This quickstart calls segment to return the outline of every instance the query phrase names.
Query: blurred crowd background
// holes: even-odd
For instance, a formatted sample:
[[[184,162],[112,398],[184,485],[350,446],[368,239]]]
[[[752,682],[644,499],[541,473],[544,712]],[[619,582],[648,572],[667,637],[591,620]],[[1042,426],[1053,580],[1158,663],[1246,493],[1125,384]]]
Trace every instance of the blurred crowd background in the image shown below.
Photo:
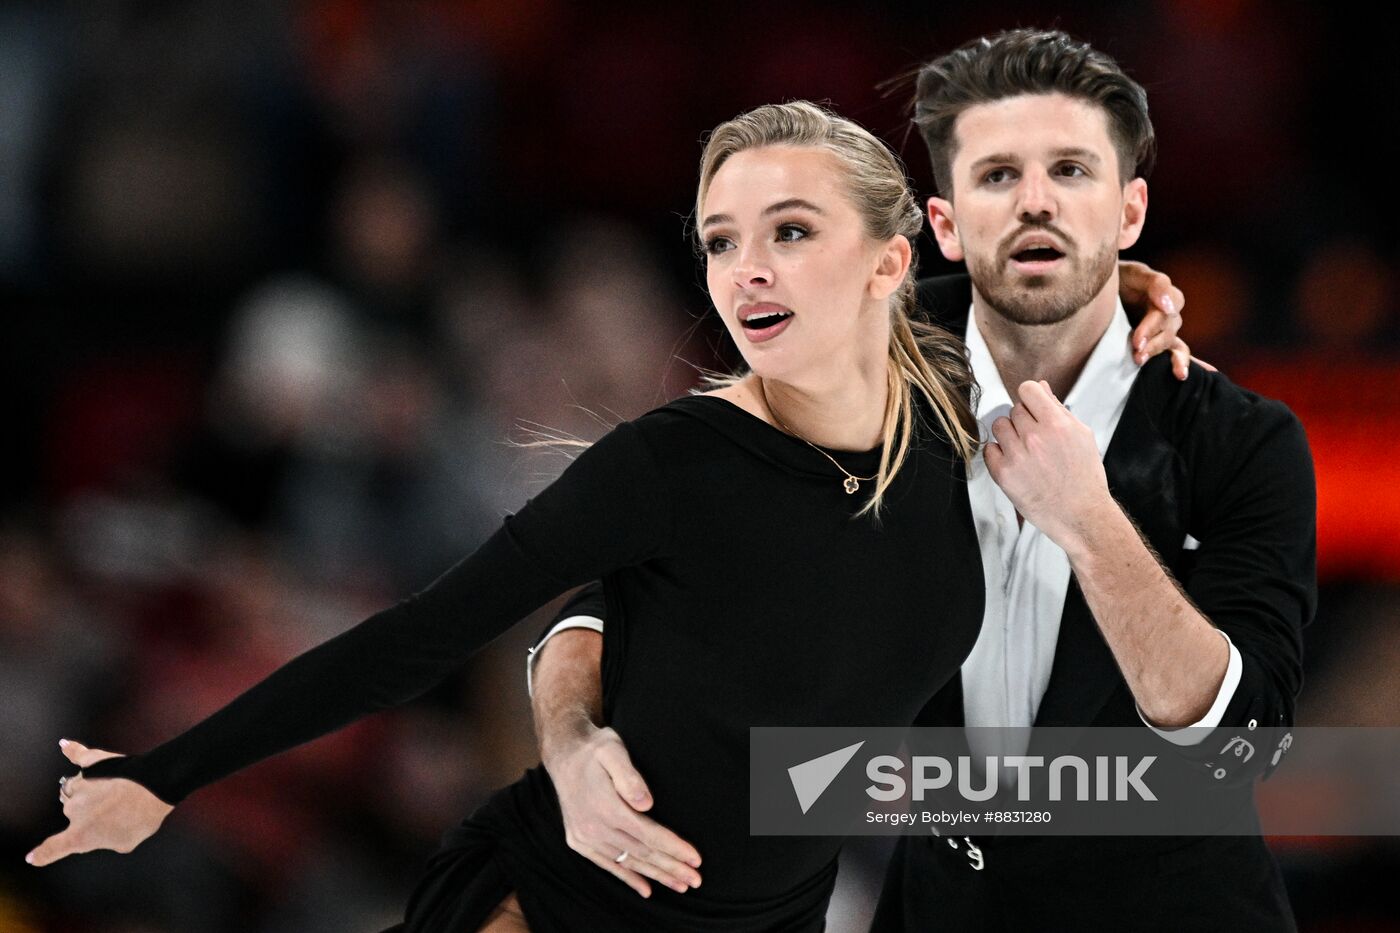
[[[1307,424],[1319,470],[1322,604],[1309,634],[1304,724],[1400,725],[1400,330],[1397,326],[1397,146],[1383,119],[1400,90],[1390,31],[1361,25],[1340,6],[1236,0],[901,5],[869,9],[835,1],[752,5],[574,4],[558,0],[10,2],[0,5],[0,373],[8,451],[0,464],[0,932],[374,931],[397,920],[413,880],[443,830],[536,760],[524,686],[524,649],[548,614],[520,626],[421,702],[312,744],[195,795],[134,855],[85,855],[37,872],[21,856],[64,822],[55,801],[60,735],[117,750],[143,750],[205,715],[290,656],[432,580],[563,467],[513,444],[541,428],[589,438],[688,389],[699,369],[730,361],[685,231],[703,130],[758,103],[798,98],[825,100],[899,147],[921,192],[933,192],[923,146],[880,83],[975,35],[1015,25],[1060,25],[1115,55],[1148,88],[1161,151],[1140,258],[1170,273],[1187,294],[1185,338],[1240,384],[1287,401]],[[1393,839],[1275,838],[1305,931],[1396,930]],[[867,840],[845,856],[832,931],[862,930],[882,871],[883,848]],[[926,238],[924,271],[945,271]]]

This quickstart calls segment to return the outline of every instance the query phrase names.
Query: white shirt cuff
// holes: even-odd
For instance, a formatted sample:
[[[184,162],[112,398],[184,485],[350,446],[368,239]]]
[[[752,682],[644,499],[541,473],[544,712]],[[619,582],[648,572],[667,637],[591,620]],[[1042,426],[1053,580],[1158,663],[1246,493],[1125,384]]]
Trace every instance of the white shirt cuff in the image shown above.
[[[1211,730],[1219,726],[1225,712],[1237,689],[1242,674],[1242,659],[1237,649],[1224,631],[1216,629],[1229,646],[1229,657],[1225,674],[1214,702],[1210,708],[1199,721],[1188,726],[1170,729],[1156,727],[1143,716],[1141,709],[1135,705],[1139,716],[1146,725],[1165,740],[1181,747],[1198,745],[1204,740]]]
[[[551,638],[563,631],[576,628],[586,628],[602,634],[604,627],[604,621],[596,617],[581,615],[566,618],[557,623],[539,642],[527,651],[527,692],[529,696],[533,697],[533,671],[538,653]]]

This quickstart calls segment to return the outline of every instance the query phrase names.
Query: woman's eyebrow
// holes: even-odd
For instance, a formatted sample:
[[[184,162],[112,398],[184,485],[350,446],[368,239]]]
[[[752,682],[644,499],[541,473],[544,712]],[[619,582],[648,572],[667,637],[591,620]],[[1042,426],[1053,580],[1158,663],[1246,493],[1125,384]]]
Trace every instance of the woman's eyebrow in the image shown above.
[[[819,207],[811,202],[801,198],[789,198],[771,205],[763,211],[764,216],[795,208],[805,209],[822,216],[825,212]],[[726,214],[714,214],[706,218],[701,225],[702,229],[716,224],[733,222],[733,216]]]
[[[822,209],[810,202],[800,198],[790,198],[771,205],[764,210],[764,216],[769,215],[793,208],[800,208],[805,209],[817,214],[823,214]]]

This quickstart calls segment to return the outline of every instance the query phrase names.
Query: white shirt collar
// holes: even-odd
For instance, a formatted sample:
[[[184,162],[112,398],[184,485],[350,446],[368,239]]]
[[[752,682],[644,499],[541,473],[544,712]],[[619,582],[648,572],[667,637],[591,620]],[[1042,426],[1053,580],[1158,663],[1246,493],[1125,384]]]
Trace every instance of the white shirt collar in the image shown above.
[[[1118,300],[1108,326],[1089,356],[1082,371],[1065,400],[1066,407],[1094,431],[1100,455],[1104,454],[1139,368],[1133,358],[1130,342],[1132,330],[1122,304]],[[969,309],[966,341],[972,373],[980,389],[976,413],[985,437],[990,437],[990,425],[996,418],[1009,415],[1013,402],[977,324],[974,309]]]

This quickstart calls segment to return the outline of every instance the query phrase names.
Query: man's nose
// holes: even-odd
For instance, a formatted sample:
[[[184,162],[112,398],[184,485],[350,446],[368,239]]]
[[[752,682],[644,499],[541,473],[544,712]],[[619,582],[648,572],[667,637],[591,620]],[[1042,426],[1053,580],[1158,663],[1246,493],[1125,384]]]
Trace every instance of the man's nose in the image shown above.
[[[1024,221],[1049,221],[1054,219],[1057,213],[1057,204],[1048,174],[1040,168],[1032,168],[1025,171],[1019,184],[1019,216]]]

